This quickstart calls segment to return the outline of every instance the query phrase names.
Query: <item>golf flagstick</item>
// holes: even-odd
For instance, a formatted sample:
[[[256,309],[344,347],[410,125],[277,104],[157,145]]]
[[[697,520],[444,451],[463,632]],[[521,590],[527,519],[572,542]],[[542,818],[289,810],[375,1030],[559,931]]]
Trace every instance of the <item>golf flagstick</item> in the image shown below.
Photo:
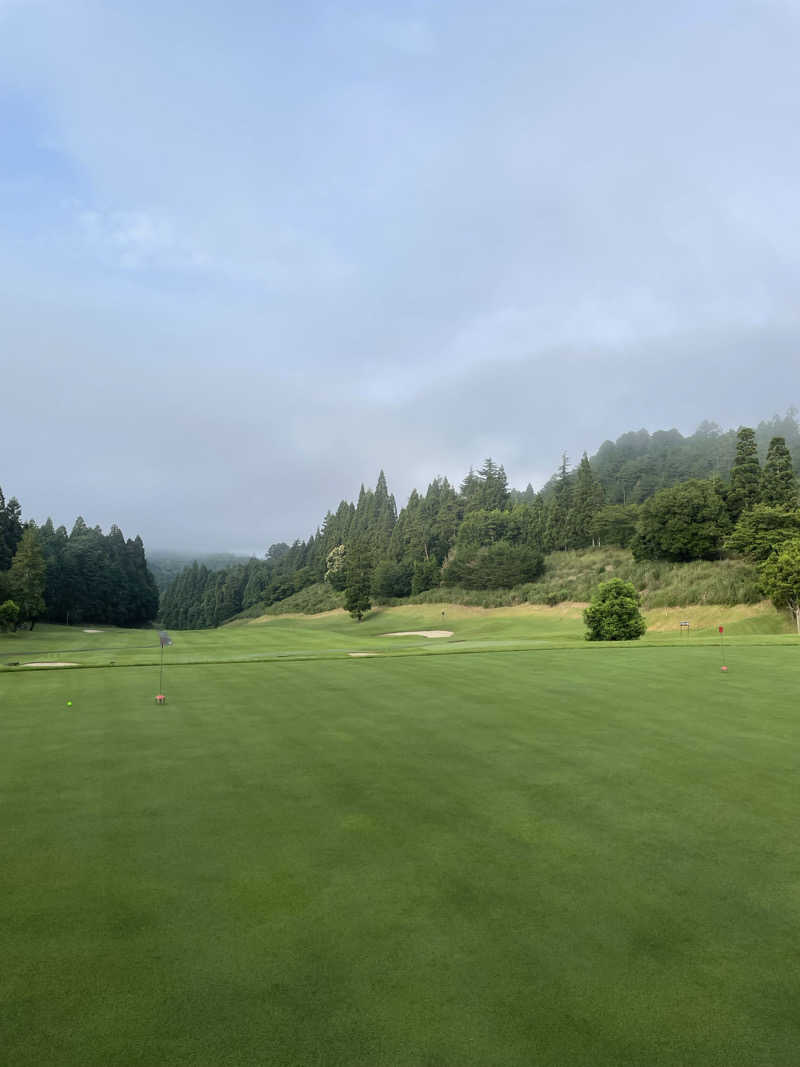
[[[159,691],[155,701],[160,704],[165,703],[165,696],[163,693],[163,675],[164,653],[164,648],[173,643],[166,631],[160,631],[159,636],[161,652],[160,657],[160,668]]]

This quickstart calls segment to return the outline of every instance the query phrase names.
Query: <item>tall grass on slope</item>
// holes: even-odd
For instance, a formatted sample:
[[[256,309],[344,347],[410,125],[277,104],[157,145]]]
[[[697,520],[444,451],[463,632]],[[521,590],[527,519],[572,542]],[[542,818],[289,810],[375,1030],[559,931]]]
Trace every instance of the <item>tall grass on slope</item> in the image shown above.
[[[664,607],[691,604],[717,604],[756,603],[764,597],[759,587],[757,570],[754,564],[741,560],[699,561],[688,563],[674,563],[658,560],[636,562],[629,551],[615,548],[600,548],[550,554],[547,558],[544,577],[527,588],[530,602],[548,602],[547,596],[566,590],[571,594],[558,599],[589,600],[598,583],[614,576],[630,581],[641,594],[645,607]]]
[[[238,618],[251,618],[263,615],[277,615],[293,613],[302,614],[315,614],[343,607],[344,603],[344,593],[335,591],[328,583],[320,582],[309,586],[265,608],[262,604],[256,605],[241,614]]]
[[[681,606],[692,604],[754,604],[764,597],[759,587],[757,568],[744,560],[700,561],[680,564],[661,561],[635,561],[629,551],[617,548],[597,548],[552,553],[546,558],[544,575],[537,581],[506,590],[468,590],[437,588],[411,598],[414,603],[448,602],[487,607],[508,606],[521,603],[548,604],[552,605],[566,601],[588,602],[599,583],[613,577],[631,581],[640,593],[645,608]]]
[[[600,582],[616,577],[631,581],[642,596],[645,609],[691,605],[715,605],[754,604],[763,599],[756,566],[743,560],[698,561],[684,564],[661,561],[636,562],[628,550],[608,547],[551,553],[546,559],[544,575],[536,581],[508,589],[469,590],[441,586],[406,599],[373,599],[373,603],[400,604],[450,603],[489,608],[511,606],[524,603],[553,605],[567,601],[588,602]],[[291,613],[314,614],[342,607],[345,594],[333,590],[328,583],[316,583],[268,607],[258,603],[237,616],[242,619]]]

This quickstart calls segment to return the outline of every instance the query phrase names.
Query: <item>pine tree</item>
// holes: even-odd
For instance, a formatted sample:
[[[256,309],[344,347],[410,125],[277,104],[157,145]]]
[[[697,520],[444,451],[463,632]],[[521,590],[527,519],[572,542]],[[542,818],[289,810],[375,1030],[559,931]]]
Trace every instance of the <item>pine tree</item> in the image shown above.
[[[0,488],[0,571],[4,571],[9,568],[22,536],[23,528],[21,517],[21,510],[19,502],[13,497],[6,503],[2,490]]]
[[[116,524],[112,524],[109,534],[104,538],[105,562],[103,589],[104,609],[101,618],[120,626],[131,625],[135,616],[134,607],[136,596],[136,577],[129,564],[124,537],[121,530]]]
[[[257,604],[263,599],[267,581],[266,571],[263,563],[255,559],[251,559],[246,566],[247,577],[242,594],[242,605],[245,610]]]
[[[568,469],[568,459],[566,453],[562,453],[561,463],[549,497],[546,501],[545,546],[547,550],[566,549],[569,537],[568,520],[570,497],[570,475]]]
[[[475,474],[474,470],[471,466],[460,487],[460,494],[463,512],[468,512],[481,506],[480,499],[480,493],[481,485],[479,477]]]
[[[526,495],[515,505],[510,514],[508,536],[511,543],[523,545],[536,549],[540,553],[544,552],[546,516],[544,499],[541,494],[535,494],[531,500]]]
[[[128,541],[126,545],[133,559],[134,571],[137,578],[137,590],[138,594],[137,605],[138,613],[134,620],[138,625],[152,620],[158,615],[159,601],[159,592],[154,578],[148,567],[143,544],[141,537],[137,535],[132,542]]]
[[[369,535],[374,514],[375,496],[371,490],[366,490],[362,483],[351,529],[352,535],[357,536]]]
[[[422,499],[415,488],[411,493],[406,507],[401,510],[393,529],[389,549],[389,556],[396,560],[405,559],[411,562],[426,558],[428,552],[423,524],[422,507]]]
[[[10,569],[10,584],[14,601],[19,606],[19,616],[22,621],[28,621],[32,630],[36,620],[44,614],[45,610],[44,592],[46,579],[46,565],[35,524],[29,523],[24,530]]]
[[[593,543],[592,525],[594,518],[602,503],[602,490],[595,478],[586,452],[584,452],[577,471],[569,512],[568,531],[570,545],[577,548],[585,547]]]
[[[389,494],[384,472],[381,469],[374,494],[374,507],[370,540],[374,559],[379,560],[385,559],[389,550],[389,546],[394,528],[397,522],[397,511],[394,496]]]
[[[791,455],[783,437],[777,436],[770,440],[761,482],[761,502],[769,506],[792,508],[798,505],[798,486],[792,463]]]
[[[38,529],[39,537],[46,563],[46,584],[44,594],[48,620],[56,622],[65,622],[69,606],[66,587],[67,575],[64,564],[64,551],[68,542],[67,533],[62,525],[57,530],[49,517],[44,525]]]
[[[747,510],[759,501],[761,490],[761,475],[754,429],[746,427],[742,427],[738,430],[735,457],[730,476],[730,486],[727,501],[729,511],[735,522],[743,511]]]
[[[242,610],[242,596],[245,579],[245,569],[240,565],[226,569],[224,573],[224,580],[220,583],[219,596],[218,616],[223,621],[231,618]]]
[[[460,504],[458,495],[446,477],[435,479],[428,487],[423,508],[426,519],[426,544],[430,558],[434,558],[440,563],[444,560],[455,542],[460,518]]]
[[[506,509],[509,505],[510,497],[505,470],[502,465],[496,465],[489,456],[477,474],[471,468],[461,487],[464,515],[477,510],[485,510]]]
[[[505,509],[509,503],[509,493],[506,473],[502,465],[497,466],[489,456],[479,472],[478,476],[482,483],[479,493],[480,508],[488,510]]]
[[[370,597],[371,583],[371,563],[367,547],[363,540],[356,540],[348,546],[347,561],[347,580],[345,588],[345,608],[353,618],[360,622],[363,616],[371,607]]]
[[[777,436],[783,437],[790,452],[794,455],[800,454],[800,425],[797,419],[798,409],[792,406],[787,411],[784,417],[776,414],[771,419],[760,422],[756,430],[756,439],[761,451],[766,452],[769,442]]]

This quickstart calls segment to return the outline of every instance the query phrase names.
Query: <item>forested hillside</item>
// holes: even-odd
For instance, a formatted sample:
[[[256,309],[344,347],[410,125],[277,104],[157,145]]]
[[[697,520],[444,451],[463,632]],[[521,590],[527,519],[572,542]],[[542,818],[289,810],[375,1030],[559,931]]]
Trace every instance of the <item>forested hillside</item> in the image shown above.
[[[106,535],[98,527],[90,528],[80,516],[69,534],[64,526],[55,527],[50,518],[39,528],[32,522],[23,522],[19,502],[13,497],[7,503],[0,488],[0,628],[13,628],[24,622],[32,626],[38,618],[61,623],[98,622],[122,626],[138,626],[154,619],[158,609],[158,592],[152,575],[148,569],[141,537],[127,540],[115,524]]]
[[[342,501],[307,541],[273,545],[262,560],[253,559],[216,572],[197,563],[183,571],[162,596],[161,615],[164,625],[182,629],[215,626],[245,610],[265,609],[319,583],[344,594],[345,606],[358,618],[372,602],[420,594],[441,587],[466,591],[513,588],[534,582],[543,572],[546,553],[598,546],[629,547],[635,559],[709,560],[738,555],[761,563],[780,544],[800,534],[796,472],[800,466],[800,427],[793,409],[754,428],[725,431],[707,422],[688,438],[672,431],[627,433],[571,466],[567,456],[542,491],[510,489],[503,466],[488,458],[479,470],[470,470],[457,488],[440,476],[422,492],[414,490],[399,513],[382,471],[373,491],[362,486],[356,503]],[[308,603],[321,603],[315,593]]]
[[[204,566],[210,571],[215,571],[230,567],[238,563],[245,563],[249,557],[232,553],[197,553],[158,551],[147,551],[147,565],[154,578],[159,593],[163,593],[173,580],[194,562]]]
[[[650,434],[645,430],[625,433],[614,442],[606,441],[591,458],[592,469],[603,488],[606,502],[612,504],[640,503],[659,489],[693,478],[718,477],[727,481],[734,462],[737,442],[737,430],[724,431],[715,423],[703,422],[693,436],[683,437],[677,430],[661,431]],[[775,436],[783,438],[793,458],[795,470],[800,471],[800,425],[797,420],[797,410],[792,408],[784,417],[777,416],[761,422],[755,429],[755,439],[760,463],[765,461],[769,443]]]

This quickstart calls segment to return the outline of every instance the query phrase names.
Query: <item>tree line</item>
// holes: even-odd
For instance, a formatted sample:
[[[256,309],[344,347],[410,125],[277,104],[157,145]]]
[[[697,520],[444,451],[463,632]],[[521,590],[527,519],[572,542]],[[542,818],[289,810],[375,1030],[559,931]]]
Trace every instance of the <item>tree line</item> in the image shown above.
[[[175,578],[179,576],[186,567],[191,565],[195,560],[206,567],[210,571],[215,571],[230,567],[239,563],[246,563],[248,558],[246,554],[225,552],[196,554],[185,550],[163,551],[148,551],[146,555],[148,567],[154,577],[159,593],[163,593]]]
[[[356,503],[342,501],[308,540],[272,545],[263,560],[254,559],[215,572],[195,563],[184,570],[161,596],[162,624],[175,628],[211,628],[247,609],[277,602],[319,581],[345,593],[346,608],[359,619],[373,602],[417,594],[441,585],[469,589],[510,588],[536,579],[542,572],[547,552],[605,544],[631,548],[636,559],[714,559],[726,554],[749,555],[775,549],[784,534],[800,534],[795,465],[800,456],[800,430],[793,410],[786,417],[728,433],[707,422],[688,439],[673,431],[648,435],[645,430],[605,443],[591,460],[586,453],[573,469],[564,454],[559,469],[541,491],[510,489],[504,468],[489,458],[455,487],[444,477],[434,479],[423,493],[414,490],[399,513],[382,471],[373,491],[362,486]],[[785,435],[764,436],[776,428],[783,428],[796,453],[794,461]]]
[[[38,619],[61,623],[100,622],[108,625],[137,626],[153,621],[158,611],[158,591],[148,567],[141,538],[126,539],[116,524],[105,535],[98,525],[92,528],[79,516],[69,534],[64,526],[55,527],[50,518],[40,528],[32,521],[23,522],[19,502],[13,497],[7,502],[0,488],[0,627],[7,629],[27,625],[32,627]]]
[[[347,607],[358,619],[371,603],[421,593],[441,585],[469,589],[509,588],[537,579],[546,553],[598,544],[629,547],[637,559],[715,559],[725,554],[746,555],[765,567],[765,590],[794,611],[786,583],[786,565],[776,565],[778,549],[800,537],[796,472],[800,458],[800,428],[794,410],[753,427],[726,432],[706,422],[690,438],[673,431],[627,433],[571,467],[565,454],[556,473],[540,491],[510,489],[504,468],[488,458],[478,470],[470,470],[457,488],[442,476],[433,480],[424,493],[414,490],[399,513],[382,471],[374,490],[362,488],[356,502],[342,501],[307,541],[271,545],[264,559],[248,559],[217,570],[196,562],[179,573],[162,594],[160,613],[164,625],[176,628],[211,628],[256,605],[268,606],[318,582],[345,593]],[[78,519],[70,533],[48,520],[42,527],[23,521],[18,500],[6,501],[0,489],[0,627],[34,622],[37,617],[59,622],[97,621],[127,626],[150,622],[158,612],[158,592],[139,537],[127,541],[116,525],[106,534]]]

